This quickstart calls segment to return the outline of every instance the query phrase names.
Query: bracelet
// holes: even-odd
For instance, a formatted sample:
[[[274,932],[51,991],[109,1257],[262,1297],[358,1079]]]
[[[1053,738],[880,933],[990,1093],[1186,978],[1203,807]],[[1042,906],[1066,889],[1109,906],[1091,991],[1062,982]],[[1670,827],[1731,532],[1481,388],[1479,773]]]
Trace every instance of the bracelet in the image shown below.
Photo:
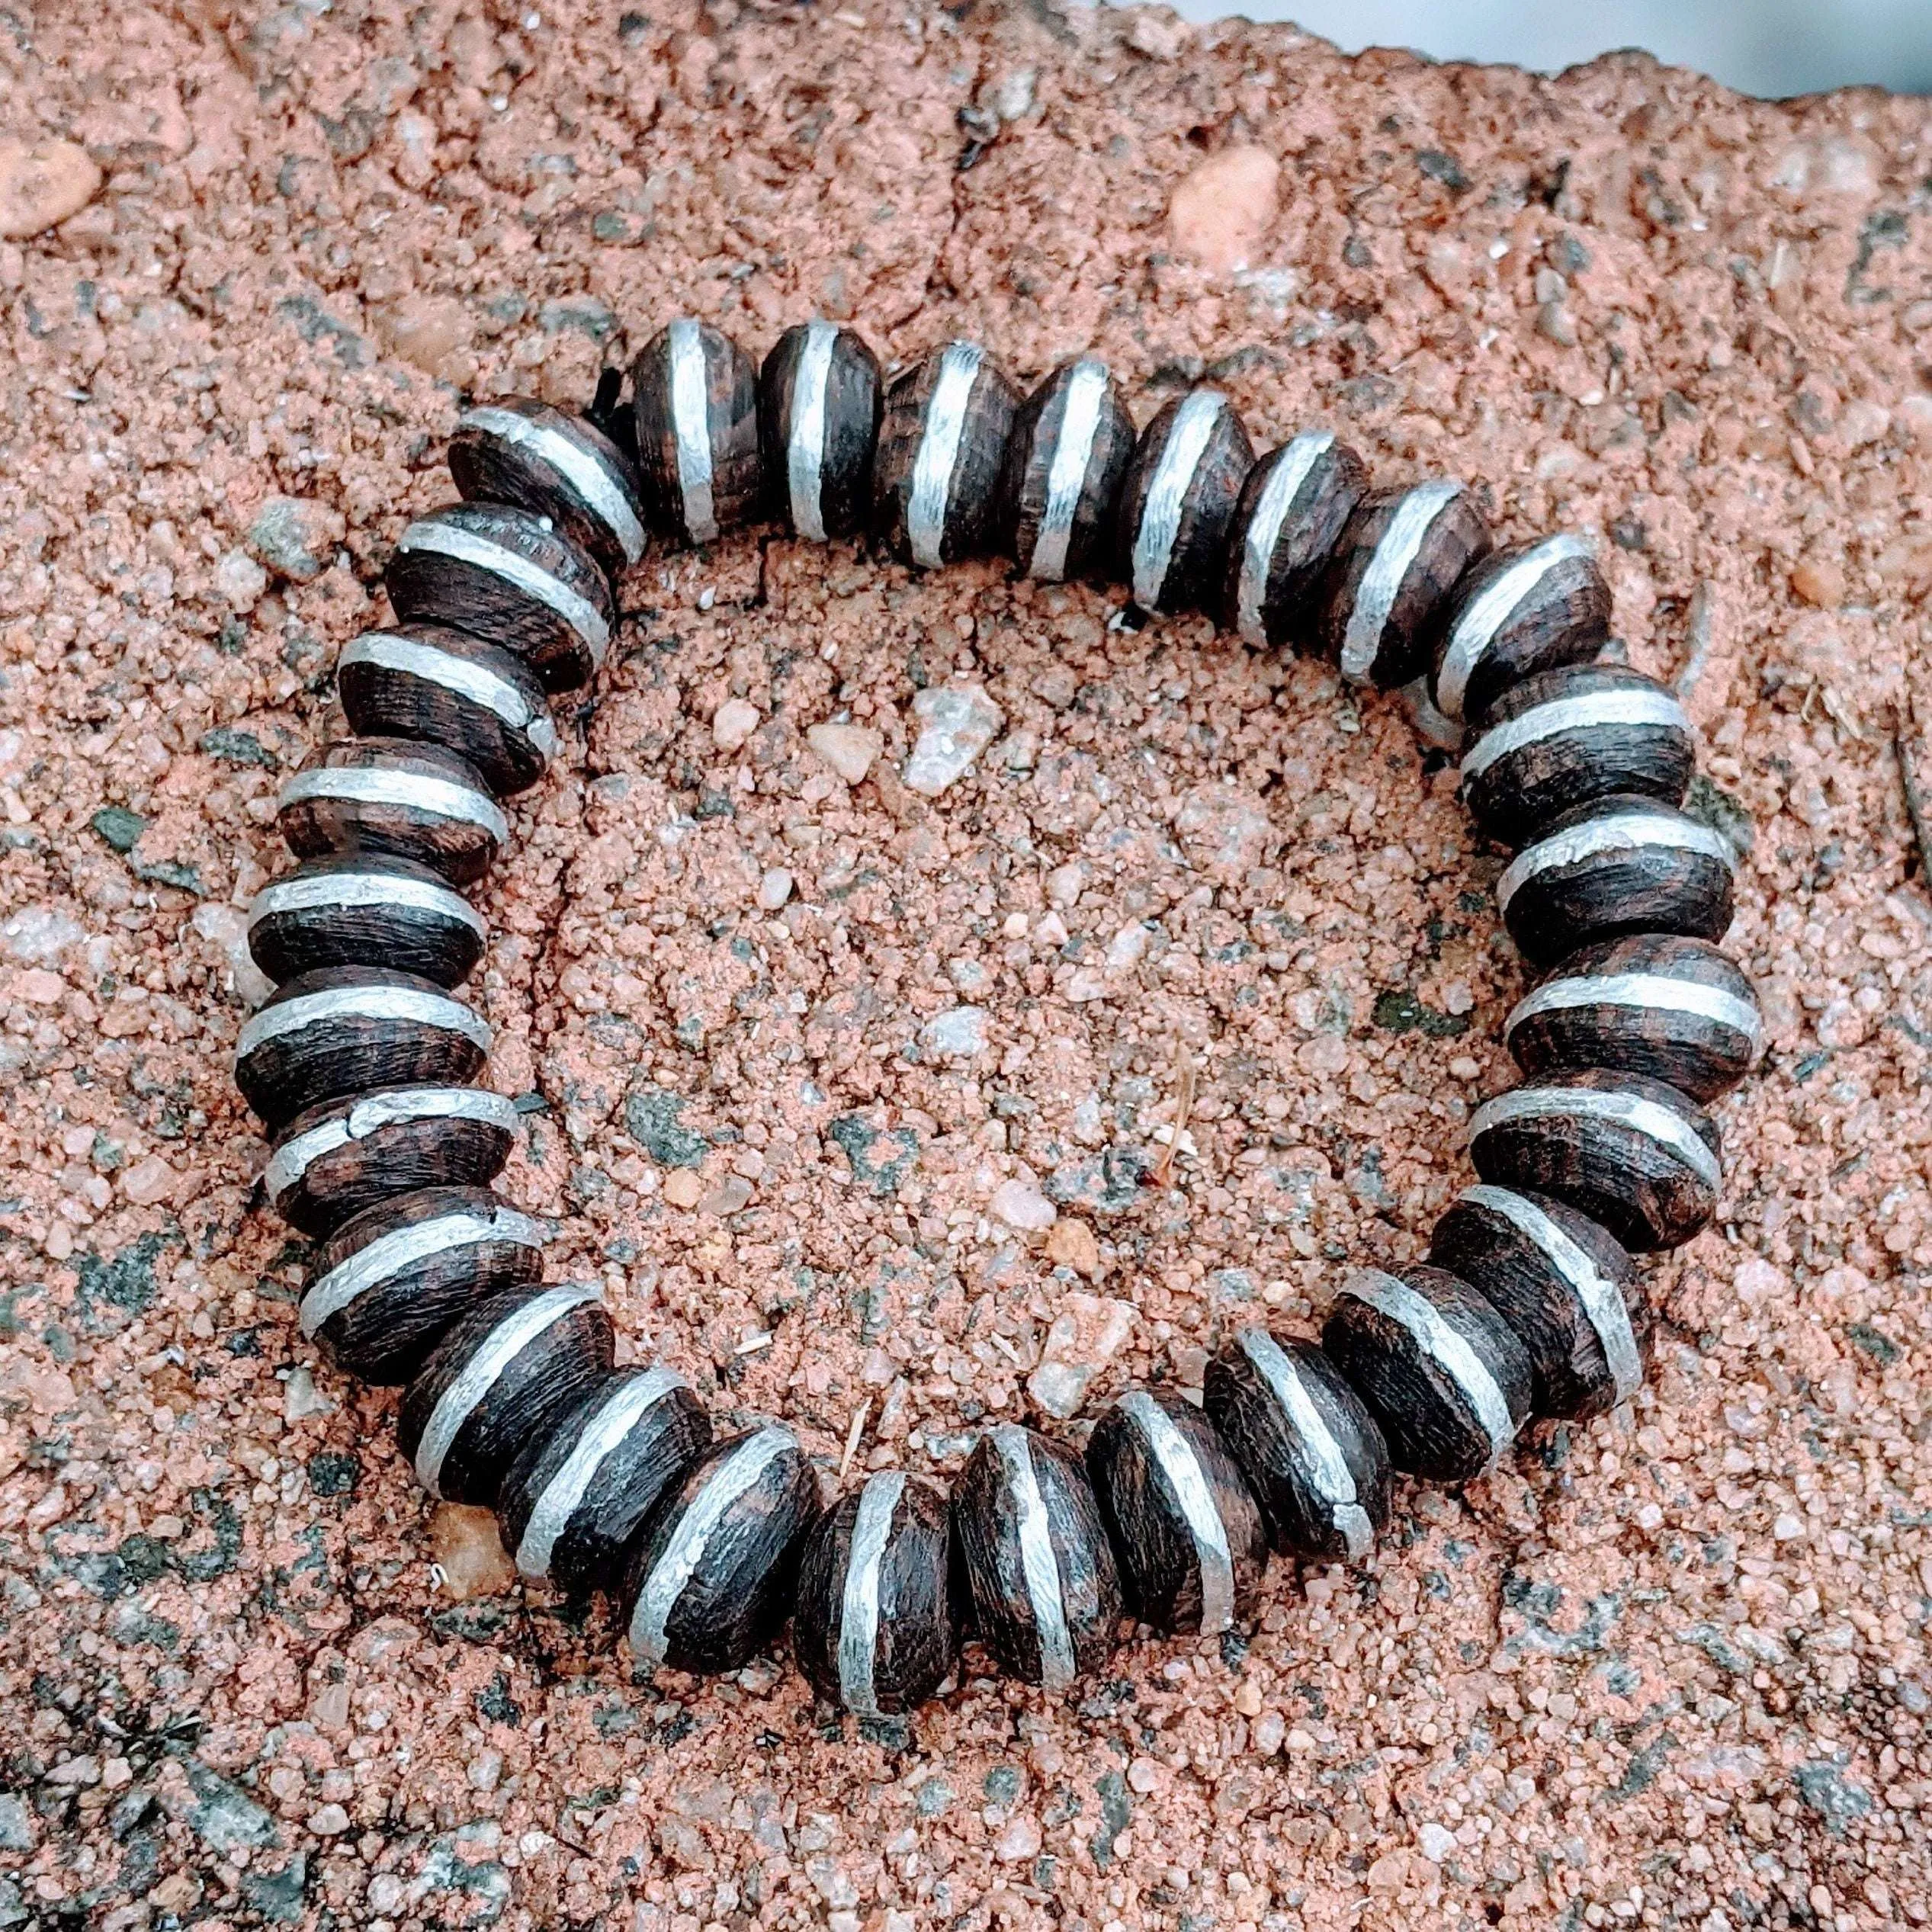
[[[274,1141],[264,1185],[274,1207],[321,1247],[300,1325],[340,1369],[403,1389],[399,1443],[431,1495],[493,1509],[519,1571],[569,1592],[612,1594],[638,1665],[714,1673],[740,1669],[791,1619],[794,1656],[819,1693],[865,1718],[902,1715],[943,1686],[969,1633],[1013,1676],[1058,1689],[1105,1660],[1126,1613],[1163,1632],[1224,1632],[1250,1611],[1270,1555],[1359,1563],[1389,1522],[1394,1473],[1452,1484],[1483,1475],[1531,1417],[1581,1418],[1625,1401],[1642,1378],[1632,1256],[1686,1243],[1712,1218],[1721,1185],[1719,1131],[1704,1108],[1749,1070],[1763,1033],[1750,982],[1718,948],[1733,912],[1731,847],[1683,807],[1696,759],[1691,725],[1667,689],[1603,655],[1611,597],[1588,541],[1569,534],[1499,550],[1471,491],[1449,480],[1376,491],[1358,454],[1326,431],[1302,434],[1259,460],[1226,396],[1197,387],[1136,428],[1117,381],[1096,359],[1069,361],[1025,397],[984,348],[957,342],[891,381],[855,332],[817,320],[787,330],[759,367],[717,330],[678,319],[579,417],[525,400],[469,409],[448,452],[460,501],[410,523],[386,567],[396,622],[345,647],[337,683],[351,730],[285,787],[277,823],[299,866],[260,892],[249,915],[252,955],[278,988],[241,1029],[235,1077]],[[1426,736],[1459,752],[1462,794],[1484,831],[1514,852],[1496,888],[1506,929],[1542,978],[1507,1016],[1505,1041],[1526,1083],[1483,1103],[1471,1122],[1471,1185],[1436,1224],[1424,1264],[1349,1276],[1314,1342],[1244,1330],[1208,1363],[1199,1407],[1170,1390],[1131,1390],[1095,1422],[1083,1451],[1013,1421],[984,1430],[951,1494],[890,1468],[826,1507],[813,1462],[777,1420],[720,1440],[694,1391],[665,1368],[615,1368],[613,1324],[595,1286],[544,1284],[544,1226],[491,1193],[517,1134],[513,1104],[480,1086],[490,1029],[457,995],[487,936],[460,888],[482,879],[509,832],[502,801],[538,783],[559,746],[547,701],[593,679],[619,622],[615,581],[659,537],[699,545],[768,515],[813,541],[860,536],[916,569],[1000,551],[1037,579],[1118,576],[1131,587],[1126,621],[1203,610],[1260,650],[1318,652],[1352,684],[1403,692]]]

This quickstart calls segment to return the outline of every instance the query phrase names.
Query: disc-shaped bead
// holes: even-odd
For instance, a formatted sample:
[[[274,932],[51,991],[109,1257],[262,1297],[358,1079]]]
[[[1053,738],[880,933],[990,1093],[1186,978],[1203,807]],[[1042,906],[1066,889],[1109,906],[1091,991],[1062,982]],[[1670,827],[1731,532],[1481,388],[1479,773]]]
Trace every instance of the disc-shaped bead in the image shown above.
[[[247,931],[252,958],[268,978],[278,982],[319,968],[364,964],[385,966],[454,987],[467,977],[480,957],[488,930],[482,917],[439,874],[416,862],[377,852],[352,851],[310,861],[261,889],[250,905]]]
[[[398,737],[340,740],[287,781],[278,804],[277,826],[290,850],[299,858],[317,858],[348,852],[389,853],[428,866],[456,884],[473,883],[486,872],[508,833],[507,820],[480,773],[454,752]]]
[[[1246,641],[1257,647],[1306,648],[1314,642],[1316,592],[1350,519],[1366,493],[1366,467],[1353,449],[1326,430],[1307,432],[1265,456],[1250,469],[1241,489],[1228,543],[1223,605],[1229,621]]]
[[[755,518],[763,508],[765,480],[759,447],[757,370],[746,352],[723,332],[688,317],[669,323],[648,342],[633,366],[632,380],[639,466],[648,522],[683,544],[702,544]]]
[[[1064,364],[1048,375],[1020,406],[1007,447],[1003,489],[1004,522],[1022,573],[1038,580],[1056,582],[1084,578],[1107,564],[1115,509],[1135,445],[1135,430],[1118,386],[1103,361],[1083,356]]]
[[[1000,486],[1007,444],[1021,400],[1012,382],[993,358],[976,345],[956,341],[893,380],[887,392],[874,471],[872,525],[875,534],[900,560],[929,569],[992,550],[997,544],[1002,505]]]
[[[883,413],[883,382],[877,358],[856,332],[820,319],[787,329],[765,359],[758,384],[759,428],[764,470],[775,504],[798,535],[816,541],[852,535],[863,528],[869,512],[873,464]]]
[[[1216,609],[1220,603],[1237,503],[1253,458],[1252,444],[1230,400],[1218,390],[1201,387],[1172,400],[1157,412],[1139,438],[1121,493],[1116,539],[1117,567],[1129,584],[1134,605],[1148,612],[1173,612],[1190,608]]]

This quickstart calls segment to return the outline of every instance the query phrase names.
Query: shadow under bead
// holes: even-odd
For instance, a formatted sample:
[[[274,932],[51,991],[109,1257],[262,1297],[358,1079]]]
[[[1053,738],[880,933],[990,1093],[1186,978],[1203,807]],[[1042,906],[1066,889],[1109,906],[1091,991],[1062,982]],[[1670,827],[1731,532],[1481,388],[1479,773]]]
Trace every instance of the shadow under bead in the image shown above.
[[[1229,540],[1224,602],[1227,618],[1244,640],[1258,648],[1306,647],[1314,640],[1316,593],[1350,519],[1366,493],[1367,471],[1357,452],[1326,430],[1299,435],[1254,464],[1241,488]]]
[[[478,771],[453,752],[398,737],[345,740],[328,747],[321,760],[297,772],[283,788],[278,805],[277,826],[288,849],[299,858],[316,858],[345,852],[388,853],[425,865],[455,884],[472,884],[484,875],[508,835],[508,820]]]
[[[1633,1394],[1643,1380],[1641,1356],[1629,1308],[1636,1271],[1628,1255],[1606,1230],[1556,1199],[1481,1185],[1462,1193],[1436,1224],[1430,1240],[1430,1261],[1476,1287],[1507,1321],[1529,1354],[1534,1370],[1533,1409],[1539,1416],[1575,1420],[1606,1410]]]
[[[1643,931],[1675,933],[1716,942],[1727,932],[1734,913],[1734,858],[1730,845],[1711,826],[1658,801],[1622,793],[1561,814],[1536,842],[1520,852],[1497,881],[1497,897],[1505,926],[1526,958],[1546,967],[1584,945]]]
[[[767,1423],[750,1432],[716,1444],[667,1492],[647,1522],[625,1565],[621,1603],[627,1639],[638,1663],[713,1675],[741,1668],[775,1637],[791,1606],[799,1546],[820,1508],[819,1483],[810,1462],[788,1428]]]
[[[476,770],[499,798],[536,784],[560,746],[541,682],[526,661],[499,647],[439,624],[419,624],[359,635],[345,646],[337,661],[337,686],[350,727],[360,737],[423,741],[457,753]]]
[[[1489,708],[1484,727],[1470,741],[1460,760],[1462,795],[1478,822],[1494,837],[1517,847],[1539,836],[1563,813],[1612,795],[1643,795],[1674,807],[1682,804],[1696,767],[1696,737],[1676,697],[1643,674],[1617,665],[1583,665],[1542,672],[1507,688]]]
[[[262,888],[250,904],[247,931],[251,956],[265,975],[278,983],[319,968],[375,964],[409,973],[451,987],[467,978],[480,958],[488,932],[483,918],[438,873],[413,861],[359,850],[306,862],[292,873]]]
[[[325,1244],[298,1313],[302,1332],[345,1372],[374,1385],[400,1385],[411,1379],[451,1324],[474,1305],[505,1290],[532,1287],[541,1280],[546,1231],[540,1222],[503,1205],[483,1186],[435,1186],[371,1206],[353,1217]]]
[[[1172,400],[1158,411],[1141,435],[1122,489],[1116,538],[1118,568],[1130,585],[1134,604],[1149,613],[1172,613],[1192,608],[1213,611],[1219,603],[1227,566],[1228,544],[1244,483],[1254,461],[1253,447],[1232,403],[1219,390],[1201,387]]]
[[[1751,980],[1709,941],[1670,934],[1638,934],[1584,947],[1568,955],[1512,1009],[1504,1025],[1504,1041],[1526,1075],[1593,1067],[1639,1074],[1661,1080],[1702,1103],[1719,1097],[1741,1080],[1756,1059],[1764,1038],[1761,1013]]]
[[[550,521],[613,576],[641,560],[647,547],[638,473],[630,457],[590,421],[528,398],[511,398],[470,408],[460,418],[448,448],[448,464],[461,496],[469,502],[512,505]]]
[[[457,1085],[473,1079],[486,1062],[492,1034],[487,1022],[441,987],[419,976],[376,968],[357,966],[318,969],[298,975],[283,985],[243,1024],[237,1040],[233,1074],[245,1099],[273,1134],[280,1134],[297,1115],[326,1102],[399,1085]]]
[[[930,569],[990,552],[999,545],[1003,506],[1000,487],[1006,451],[1021,399],[998,362],[975,344],[955,342],[893,380],[887,391],[874,468],[871,527],[876,537],[900,561]]]
[[[1496,1096],[1478,1108],[1471,1122],[1470,1155],[1482,1180],[1520,1192],[1552,1195],[1606,1228],[1623,1247],[1635,1253],[1674,1247],[1689,1240],[1711,1219],[1722,1187],[1721,1142],[1716,1124],[1696,1103],[1664,1083],[1638,1074],[1590,1070],[1552,1075]]]
[[[1391,689],[1408,683],[1425,669],[1436,621],[1449,595],[1468,567],[1490,554],[1492,538],[1473,494],[1460,482],[1439,479],[1403,490],[1374,491],[1362,499],[1345,527],[1318,592],[1315,634],[1321,650],[1349,682]]]
[[[870,511],[873,462],[883,412],[883,380],[876,356],[855,332],[817,319],[786,329],[765,358],[758,380],[758,422],[763,468],[772,497],[798,536],[817,542],[853,535],[864,528]]]
[[[861,1716],[903,1715],[931,1696],[953,1669],[957,1649],[948,1501],[942,1492],[895,1469],[871,1475],[858,1492],[843,1497],[819,1516],[806,1539],[800,1561],[793,1629],[793,1653],[820,1696]]]
[[[1321,1349],[1306,1343],[1278,1343],[1263,1328],[1243,1330],[1206,1366],[1203,1406],[1259,1501],[1269,1543],[1277,1552],[1310,1560],[1362,1561],[1388,1523],[1391,1488],[1388,1452],[1381,1430],[1360,1398]]]
[[[1038,386],[1019,409],[1007,446],[1001,493],[1012,548],[1024,575],[1042,582],[1083,579],[1108,564],[1117,504],[1138,439],[1131,417],[1107,364],[1090,356],[1062,364]]]
[[[609,1372],[614,1362],[615,1336],[610,1317],[594,1285],[573,1284],[545,1289],[515,1289],[497,1294],[468,1310],[444,1335],[406,1390],[397,1424],[399,1444],[424,1488],[439,1500],[493,1508],[511,1464],[532,1435],[542,1435]]]
[[[649,524],[690,546],[712,543],[724,532],[756,518],[763,507],[765,481],[759,445],[757,369],[744,351],[720,331],[690,318],[679,318],[664,327],[647,343],[632,367],[632,389],[643,502]]]
[[[1117,1561],[1128,1609],[1140,1620],[1163,1632],[1186,1631],[1211,1636],[1228,1630],[1250,1607],[1266,1568],[1268,1544],[1260,1508],[1237,1464],[1205,1415],[1176,1394],[1135,1390],[1119,1398],[1102,1416],[1089,1440],[1086,1464]]]
[[[1030,1683],[1059,1690],[1103,1663],[1117,1645],[1123,1600],[1114,1553],[1106,1538],[1090,1480],[1073,1452],[1019,1424],[1001,1423],[983,1433],[954,1488],[952,1507],[955,1534],[978,1634],[1006,1673]]]
[[[1419,1265],[1398,1277],[1372,1268],[1346,1282],[1324,1327],[1322,1346],[1377,1419],[1396,1468],[1424,1480],[1449,1484],[1474,1480],[1491,1468],[1529,1416],[1534,1373],[1527,1351],[1500,1313],[1474,1287],[1437,1267]]]
[[[680,1376],[665,1368],[618,1369],[591,1388],[547,1431],[529,1436],[504,1478],[496,1504],[503,1545],[523,1576],[573,1594],[618,1588],[625,1551],[651,1510],[711,1443],[710,1417]]]

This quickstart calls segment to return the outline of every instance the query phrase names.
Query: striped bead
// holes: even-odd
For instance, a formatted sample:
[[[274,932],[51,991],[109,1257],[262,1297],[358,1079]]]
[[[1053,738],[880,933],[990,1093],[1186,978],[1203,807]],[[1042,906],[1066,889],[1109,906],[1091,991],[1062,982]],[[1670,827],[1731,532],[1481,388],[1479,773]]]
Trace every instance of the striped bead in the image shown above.
[[[387,853],[426,865],[455,884],[473,884],[486,873],[508,834],[508,820],[480,772],[452,751],[397,737],[339,741],[286,782],[278,803],[277,826],[290,850],[299,858],[313,859],[349,852]]]
[[[900,560],[926,570],[986,553],[998,544],[1005,453],[1021,400],[1013,384],[994,359],[977,345],[956,341],[894,380],[887,391],[874,470],[872,526],[875,534]]]
[[[1258,647],[1311,647],[1314,640],[1317,592],[1346,525],[1366,491],[1366,469],[1357,453],[1326,430],[1301,434],[1253,465],[1243,483],[1230,536],[1223,607],[1229,621],[1246,642]]]
[[[869,512],[873,465],[882,416],[883,383],[877,358],[855,332],[816,319],[786,330],[765,358],[759,377],[758,406],[762,461],[773,500],[797,535],[817,542],[853,535],[863,528]]]
[[[1118,384],[1102,361],[1084,356],[1061,365],[1038,386],[1019,409],[1008,444],[1003,485],[1003,521],[1009,527],[1012,548],[1025,576],[1052,582],[1084,578],[1106,564],[1115,510],[1135,444],[1135,429]]]
[[[1224,578],[1228,542],[1242,486],[1253,461],[1252,444],[1228,397],[1217,390],[1202,387],[1171,400],[1156,414],[1139,438],[1121,492],[1117,541],[1119,565],[1138,608],[1151,613],[1218,607]]]
[[[669,323],[648,342],[633,365],[632,386],[640,483],[650,526],[688,546],[711,543],[724,532],[752,520],[762,508],[766,487],[759,435],[756,367],[742,349],[721,332],[687,317]]]
[[[250,903],[247,931],[252,958],[268,978],[278,983],[319,968],[378,964],[453,987],[467,977],[480,959],[488,932],[483,918],[438,873],[413,861],[374,852],[353,850],[310,861],[262,889]]]

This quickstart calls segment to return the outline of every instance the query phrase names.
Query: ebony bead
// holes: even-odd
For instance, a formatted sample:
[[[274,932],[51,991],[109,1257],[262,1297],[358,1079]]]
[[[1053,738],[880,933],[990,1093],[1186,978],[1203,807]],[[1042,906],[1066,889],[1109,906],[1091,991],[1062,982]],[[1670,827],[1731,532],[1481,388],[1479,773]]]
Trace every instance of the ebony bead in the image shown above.
[[[1231,621],[1244,640],[1256,647],[1305,646],[1312,640],[1316,592],[1350,518],[1366,494],[1368,473],[1357,452],[1326,430],[1301,434],[1255,464],[1242,486],[1229,541],[1224,605]]]
[[[1122,490],[1116,538],[1119,565],[1137,606],[1150,613],[1218,608],[1227,569],[1229,541],[1244,483],[1254,461],[1252,444],[1229,399],[1218,390],[1202,387],[1170,400],[1154,417],[1139,439]]]
[[[1260,1508],[1238,1465],[1206,1417],[1181,1397],[1136,1389],[1118,1399],[1103,1415],[1090,1437],[1085,1461],[1116,1559],[1128,1608],[1138,1619],[1163,1632],[1186,1631],[1211,1636],[1228,1630],[1249,1609],[1266,1567],[1268,1545]]]
[[[685,317],[672,322],[648,342],[633,366],[632,379],[640,470],[648,521],[688,545],[703,544],[757,516],[763,504],[765,480],[759,449],[757,370],[745,352],[719,330]]]
[[[238,1038],[233,1073],[243,1097],[272,1134],[279,1134],[298,1115],[326,1101],[397,1085],[457,1085],[471,1080],[484,1065],[492,1035],[488,1022],[436,984],[414,975],[377,967],[326,968],[302,974],[284,984],[243,1024]]]
[[[645,1524],[624,1568],[622,1609],[629,1644],[640,1664],[717,1674],[740,1668],[774,1638],[791,1606],[798,1548],[820,1505],[817,1475],[788,1428],[767,1423],[746,1434],[716,1444],[667,1492]]]
[[[1014,554],[1025,576],[1054,582],[1085,577],[1106,563],[1116,505],[1136,444],[1136,432],[1118,384],[1104,363],[1090,356],[1061,364],[1035,390],[1019,410],[1007,447],[1002,494]]]
[[[1728,842],[1713,828],[1666,804],[1635,794],[1616,794],[1561,815],[1536,842],[1520,852],[1499,879],[1496,894],[1505,924],[1521,952],[1535,964],[1548,965],[1586,944],[1640,932],[1674,933],[1716,941],[1728,929],[1734,910],[1734,855]]]
[[[1725,1093],[1747,1073],[1762,1044],[1762,1017],[1751,982],[1740,969],[1708,941],[1668,934],[1641,934],[1584,947],[1567,958],[1512,1010],[1504,1024],[1505,1041],[1520,1067],[1529,1076],[1592,1067],[1643,1074],[1665,1083],[1701,1102]]]
[[[543,1289],[518,1288],[498,1293],[473,1306],[450,1328],[407,1388],[396,1425],[400,1446],[426,1490],[440,1500],[493,1508],[510,1465],[531,1436],[544,1434],[611,1370],[615,1340],[611,1321],[595,1285],[571,1284]]]
[[[438,1185],[374,1205],[354,1216],[325,1244],[298,1314],[303,1336],[317,1342],[335,1366],[367,1382],[393,1385],[409,1381],[451,1324],[473,1305],[504,1290],[532,1287],[542,1279],[543,1224],[500,1203],[486,1188]]]
[[[1468,1481],[1488,1471],[1529,1415],[1534,1372],[1528,1352],[1499,1312],[1472,1286],[1436,1266],[1412,1266],[1401,1279],[1374,1269],[1363,1271],[1346,1282],[1324,1325],[1322,1346],[1362,1397],[1382,1428],[1396,1468],[1444,1484]]]
[[[948,1504],[939,1490],[894,1469],[871,1474],[858,1493],[846,1496],[820,1516],[805,1542],[800,1565],[793,1637],[794,1654],[807,1678],[823,1698],[862,1716],[903,1715],[932,1695],[953,1668],[956,1652]]]
[[[319,967],[380,965],[454,987],[467,977],[480,959],[488,930],[481,916],[436,872],[412,861],[377,852],[351,852],[305,862],[294,872],[262,888],[251,903],[247,930],[251,955],[265,975],[278,983]]]
[[[403,624],[437,624],[457,628],[502,647],[527,661],[550,693],[572,690],[586,683],[603,661],[617,618],[609,582],[595,559],[564,533],[529,512],[512,506],[461,503],[430,512],[406,527],[385,571],[385,584],[396,617]]]
[[[348,852],[389,853],[428,866],[456,884],[472,883],[483,876],[508,834],[508,821],[479,772],[452,751],[399,737],[345,740],[328,747],[321,760],[296,773],[284,787],[278,806],[277,826],[290,850],[299,858],[317,858]]]
[[[1711,1218],[1722,1185],[1721,1143],[1717,1125],[1700,1107],[1673,1088],[1639,1074],[1589,1070],[1552,1075],[1498,1096],[1479,1107],[1471,1123],[1471,1160],[1483,1180],[1514,1190],[1551,1194],[1603,1226],[1628,1250],[1640,1253],[1676,1247],[1691,1239]]]
[[[1263,1329],[1253,1327],[1237,1334],[1207,1366],[1203,1405],[1259,1501],[1270,1544],[1278,1552],[1313,1560],[1361,1561],[1388,1520],[1391,1488],[1388,1448],[1378,1427],[1359,1396],[1321,1349],[1306,1343],[1279,1343]]]
[[[663,1368],[619,1369],[593,1386],[548,1429],[528,1439],[504,1479],[496,1504],[503,1543],[523,1576],[573,1593],[618,1588],[625,1551],[651,1510],[711,1443],[710,1417],[680,1376]]]
[[[1012,382],[995,360],[976,345],[957,341],[894,380],[887,391],[874,470],[872,525],[875,534],[901,560],[930,569],[995,548],[1001,515],[1000,485],[1007,444],[1021,400]]]
[[[855,332],[816,319],[786,330],[766,357],[757,382],[759,430],[763,467],[774,499],[798,535],[817,541],[851,536],[864,527],[870,511],[872,469],[883,411],[883,377],[875,353]]]
[[[1007,1674],[1051,1689],[1064,1689],[1080,1673],[1098,1667],[1116,1645],[1123,1603],[1115,1556],[1105,1533],[1090,1482],[1078,1459],[1067,1449],[1018,1424],[1002,1423],[982,1434],[953,1491],[953,1523],[978,1634]]]
[[[1533,1407],[1540,1416],[1571,1420],[1599,1413],[1629,1398],[1642,1383],[1642,1366],[1628,1304],[1636,1272],[1629,1256],[1608,1231],[1552,1197],[1523,1194],[1485,1184],[1465,1190],[1438,1222],[1432,1234],[1430,1260],[1478,1289],[1509,1324],[1529,1354],[1534,1372]]]

